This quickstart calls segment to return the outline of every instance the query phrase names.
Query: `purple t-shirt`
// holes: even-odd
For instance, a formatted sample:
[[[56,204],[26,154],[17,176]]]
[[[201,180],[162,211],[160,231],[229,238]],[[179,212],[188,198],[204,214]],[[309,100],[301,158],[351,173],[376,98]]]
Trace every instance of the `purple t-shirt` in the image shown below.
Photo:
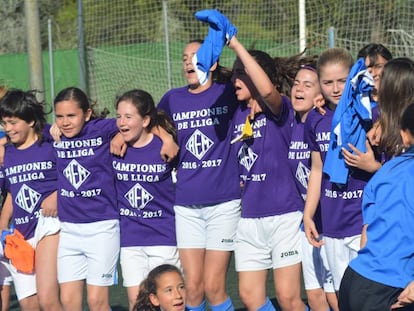
[[[321,200],[320,198],[322,220],[323,232],[325,236],[333,238],[343,238],[361,234],[362,228],[362,216],[361,207],[363,190],[367,182],[372,175],[364,171],[350,167],[347,184],[343,185],[334,184],[329,181],[329,176],[324,173],[322,177],[321,192]],[[334,112],[325,106],[326,113],[323,117],[317,110],[312,110],[309,114],[305,123],[305,140],[308,144],[311,151],[315,151],[320,152],[322,160],[324,162],[329,146],[332,119]]]
[[[68,139],[62,135],[61,141],[53,143],[57,157],[58,181],[58,213],[61,221],[75,223],[87,223],[105,220],[118,219],[118,209],[116,203],[115,180],[111,164],[112,158],[110,154],[110,141],[114,134],[118,132],[115,119],[95,119],[86,123],[80,133],[76,137]]]
[[[44,199],[57,190],[57,182],[56,159],[53,148],[50,143],[44,142],[40,144],[37,142],[25,149],[18,149],[13,145],[6,145],[4,161],[4,171],[7,191],[11,193],[13,200],[13,211],[12,220],[16,229],[22,233],[26,240],[32,238],[34,234],[40,212],[40,206]]]
[[[0,192],[2,195],[5,188],[5,183],[4,168],[2,167],[0,167]]]
[[[307,189],[308,185],[311,167],[311,152],[308,145],[305,141],[305,124],[300,119],[298,115],[296,115],[293,121],[292,133],[292,137],[290,143],[288,155],[288,160],[290,168],[294,176],[297,188],[301,195],[304,202],[306,199]],[[316,226],[319,233],[323,232],[322,228],[320,212],[320,208],[319,205],[314,216],[314,221]]]
[[[310,152],[308,145],[304,140],[304,124],[297,115],[293,120],[292,135],[289,148],[288,157],[289,165],[294,175],[296,184],[299,191],[304,201],[306,199],[307,187],[309,179],[311,165],[311,161]]]
[[[148,145],[139,148],[129,147],[124,158],[112,157],[112,165],[116,178],[117,198],[120,216],[121,240],[121,247],[136,246],[154,246],[159,245],[176,246],[175,222],[173,209],[175,194],[171,175],[172,169],[169,164],[163,162],[160,156],[160,150],[163,142],[156,135]]]
[[[240,191],[237,161],[234,157],[231,150],[231,120],[238,105],[232,84],[214,84],[202,93],[194,94],[189,92],[187,87],[173,89],[166,93],[159,103],[158,108],[163,110],[172,118],[178,133],[178,143],[180,147],[176,189],[176,205],[204,205],[215,204],[235,199],[240,198]]]
[[[283,96],[283,104],[281,116],[277,118],[268,111],[257,115],[252,125],[254,138],[234,143],[236,155],[239,161],[241,179],[245,182],[242,194],[242,218],[257,218],[284,214],[290,212],[303,210],[303,201],[296,187],[293,175],[288,165],[288,150],[292,132],[293,112],[289,99]],[[242,132],[246,118],[251,111],[243,104],[237,111],[234,118],[233,138],[238,137]]]

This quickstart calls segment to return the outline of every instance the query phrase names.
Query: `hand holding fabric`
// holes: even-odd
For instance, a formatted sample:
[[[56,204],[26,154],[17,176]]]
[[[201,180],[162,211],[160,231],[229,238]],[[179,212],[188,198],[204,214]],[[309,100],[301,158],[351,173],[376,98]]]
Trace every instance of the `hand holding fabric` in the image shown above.
[[[205,10],[196,12],[195,15],[198,20],[209,23],[209,28],[208,33],[203,43],[197,51],[192,60],[198,79],[201,85],[205,85],[208,81],[210,69],[218,60],[223,48],[226,43],[230,41],[237,32],[237,28],[231,24],[228,18],[215,9]]]

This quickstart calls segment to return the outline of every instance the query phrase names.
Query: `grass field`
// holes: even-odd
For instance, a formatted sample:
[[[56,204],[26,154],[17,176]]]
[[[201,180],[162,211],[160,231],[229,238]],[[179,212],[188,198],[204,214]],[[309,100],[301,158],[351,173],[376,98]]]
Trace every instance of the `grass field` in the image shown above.
[[[119,285],[111,287],[110,292],[110,300],[113,311],[128,311],[128,303],[127,299],[126,292],[122,285],[122,280],[120,280]],[[237,275],[234,268],[234,262],[233,258],[232,258],[228,273],[227,284],[228,293],[232,298],[235,307],[237,311],[243,311],[245,310],[238,296],[238,292],[237,285],[238,282]],[[274,298],[273,278],[271,273],[269,273],[267,286],[268,288],[268,294],[271,298],[276,307],[276,302]],[[12,288],[11,304],[10,311],[15,311],[20,310],[18,302]]]

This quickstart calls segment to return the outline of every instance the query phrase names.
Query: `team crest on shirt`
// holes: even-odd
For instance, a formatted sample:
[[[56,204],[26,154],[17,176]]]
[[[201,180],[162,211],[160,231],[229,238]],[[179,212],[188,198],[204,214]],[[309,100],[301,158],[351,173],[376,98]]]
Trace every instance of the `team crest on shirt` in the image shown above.
[[[153,201],[153,196],[144,188],[138,183],[128,191],[124,196],[133,208],[142,210],[152,199]]]
[[[38,202],[41,197],[41,194],[36,191],[25,184],[23,184],[16,196],[15,201],[16,204],[21,208],[27,212],[31,214],[36,206]]]
[[[208,150],[212,147],[214,143],[210,138],[203,134],[200,130],[196,129],[192,135],[190,137],[187,142],[185,146],[188,151],[194,155],[197,159],[201,160]]]
[[[310,169],[307,167],[301,162],[299,162],[295,173],[295,176],[300,183],[301,183],[304,188],[307,188],[309,178],[310,174]]]
[[[250,170],[254,164],[258,157],[258,155],[254,153],[252,149],[248,147],[249,146],[245,143],[244,143],[239,150],[238,155],[238,159],[240,164],[244,166],[247,171],[251,171]]]
[[[90,172],[74,159],[66,166],[66,167],[63,171],[64,176],[65,176],[75,189],[78,189],[90,175]]]

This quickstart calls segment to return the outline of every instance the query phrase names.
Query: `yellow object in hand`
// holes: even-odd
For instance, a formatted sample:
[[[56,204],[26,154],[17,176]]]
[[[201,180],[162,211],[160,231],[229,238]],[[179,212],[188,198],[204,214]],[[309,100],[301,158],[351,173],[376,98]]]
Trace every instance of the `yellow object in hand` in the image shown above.
[[[242,131],[241,135],[232,140],[231,143],[232,144],[238,141],[244,140],[252,137],[253,135],[253,129],[251,125],[249,116],[250,115],[246,116],[246,120],[243,128]]]

